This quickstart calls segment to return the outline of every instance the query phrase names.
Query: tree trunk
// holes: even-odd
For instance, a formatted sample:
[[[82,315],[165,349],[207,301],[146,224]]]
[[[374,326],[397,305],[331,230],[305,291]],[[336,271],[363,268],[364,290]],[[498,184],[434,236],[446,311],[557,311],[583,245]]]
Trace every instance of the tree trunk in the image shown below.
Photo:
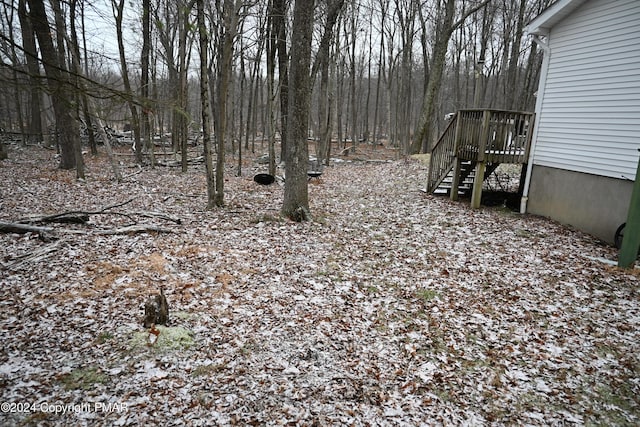
[[[178,62],[178,105],[175,111],[174,119],[177,136],[177,142],[180,147],[182,172],[187,172],[188,167],[187,136],[187,122],[186,118],[187,112],[187,59],[187,48],[188,16],[189,10],[185,4],[179,1],[179,8],[178,12],[179,20]]]
[[[287,134],[287,150],[285,154],[286,176],[282,214],[295,221],[310,220],[308,193],[308,150],[307,135],[310,106],[311,84],[310,79],[311,45],[313,29],[314,0],[296,0],[294,8],[294,17],[292,33],[291,62],[289,85],[289,112]]]
[[[319,94],[318,93],[319,101],[318,110],[319,136],[316,152],[316,160],[318,168],[323,163],[328,144],[330,143],[330,136],[329,131],[331,119],[328,106],[329,104],[329,63],[328,52],[325,58],[321,64]],[[329,46],[326,47],[328,50]]]
[[[18,7],[18,15],[21,29],[22,41],[27,66],[29,82],[30,106],[30,114],[28,114],[28,128],[29,140],[33,142],[38,142],[43,140],[42,132],[41,105],[41,96],[39,84],[40,70],[37,60],[37,53],[33,27],[28,17],[25,0],[19,0]]]
[[[286,49],[286,22],[287,2],[284,0],[273,0],[273,21],[274,25],[273,29],[275,37],[275,47],[278,53],[279,86],[280,92],[280,113],[281,129],[280,133],[281,139],[281,157],[283,159],[287,144],[288,108],[288,71],[288,57]]]
[[[18,57],[16,51],[16,43],[15,43],[13,31],[9,31],[9,39],[12,65],[11,69],[13,81],[16,82],[14,89],[15,106],[17,114],[17,118],[21,135],[22,145],[26,145],[25,132],[20,90],[18,84],[18,72],[17,72],[19,65]],[[14,22],[14,10],[12,7],[9,11],[5,10],[5,17],[10,28],[13,28]]]
[[[241,177],[242,175],[242,157],[243,153],[242,148],[243,133],[244,131],[243,124],[244,114],[244,104],[246,80],[247,80],[246,75],[244,48],[241,39],[240,52],[240,65],[241,71],[240,90],[238,106],[237,110],[239,115],[238,124],[238,159],[236,176]],[[241,27],[240,33],[242,34],[243,30]]]
[[[144,141],[144,145],[150,156],[151,167],[153,168],[155,165],[154,151],[152,130],[150,120],[151,108],[149,96],[149,87],[150,83],[149,78],[151,39],[150,11],[151,7],[150,0],[142,0],[142,27],[143,41],[141,55],[141,71],[140,92],[143,106],[142,110],[141,137]]]
[[[267,55],[266,62],[267,70],[266,83],[267,91],[266,120],[267,118],[266,128],[266,132],[268,144],[269,172],[270,175],[275,175],[276,166],[275,155],[275,99],[276,97],[274,84],[275,80],[275,59],[277,51],[277,36],[278,26],[276,16],[276,2],[274,1],[269,15],[269,19],[267,41]],[[283,158],[282,141],[286,136],[283,137],[282,133],[285,129],[281,129],[281,158]]]
[[[245,149],[247,152],[250,148],[249,143],[249,138],[252,137],[251,150],[252,154],[255,150],[255,133],[256,111],[255,104],[257,104],[258,80],[259,79],[258,74],[260,60],[256,59],[254,63],[250,85],[251,88],[248,101],[247,112],[247,116],[245,136]],[[260,58],[261,56],[264,44],[264,34],[260,39],[256,58]]]
[[[380,40],[378,61],[378,69],[376,87],[373,122],[373,136],[372,140],[374,145],[377,145],[378,139],[378,119],[380,100],[380,95],[381,83],[383,79],[384,67],[383,68],[384,52],[384,29],[387,12],[387,4],[381,2],[381,28],[383,29],[380,33]]]
[[[73,73],[75,77],[76,85],[79,89],[79,97],[82,102],[82,110],[87,128],[86,128],[89,139],[89,144],[92,154],[93,155],[97,155],[97,145],[92,127],[92,121],[89,109],[86,89],[81,77],[82,73],[80,57],[80,50],[75,23],[75,19],[70,20],[71,39],[72,61],[71,61]],[[78,4],[77,0],[70,0],[70,12],[71,16],[75,16],[75,11]]]
[[[70,103],[68,107],[71,115],[71,123],[72,128],[65,127],[63,133],[68,132],[68,137],[72,142],[73,166],[68,169],[76,168],[78,178],[84,179],[84,166],[82,157],[81,144],[79,132],[79,125],[76,119],[77,115],[77,99],[78,94],[74,80],[67,71],[66,65],[67,57],[65,48],[67,31],[66,28],[66,21],[59,0],[50,0],[54,14],[57,44],[57,51],[59,63],[64,69],[66,74],[67,91],[71,92],[66,96]],[[75,20],[75,16],[71,15],[69,20]]]
[[[89,111],[87,95],[85,92],[83,95],[83,113],[87,130],[89,147],[92,155],[96,156],[98,153],[97,143],[95,134],[93,130],[93,121]],[[84,10],[85,2],[80,2],[81,18],[81,25],[83,41],[84,67],[84,75],[89,76],[89,69],[87,53],[88,52],[86,40],[85,14]]]
[[[316,153],[317,163],[319,167],[326,158],[328,163],[328,156],[329,146],[331,142],[331,111],[330,106],[331,100],[329,84],[330,47],[330,43],[333,33],[333,29],[344,4],[344,0],[334,0],[329,6],[323,34],[320,42],[319,49],[312,67],[311,78],[311,84],[313,85],[318,68],[320,68],[319,104],[318,109],[319,137]]]
[[[80,151],[79,130],[78,124],[73,115],[72,91],[67,70],[64,63],[59,63],[58,53],[54,47],[53,41],[51,36],[52,32],[47,19],[43,0],[28,0],[30,11],[29,15],[38,40],[52,100],[56,123],[56,127],[61,153],[59,168],[64,169],[71,169],[76,168],[78,177],[83,178],[82,158],[75,155]]]
[[[230,83],[232,76],[233,46],[237,23],[237,18],[236,9],[233,0],[225,0],[223,7],[223,33],[221,38],[222,50],[220,57],[218,87],[218,126],[216,134],[218,147],[216,166],[216,173],[215,182],[216,186],[215,205],[219,207],[224,206],[224,171],[225,141],[227,137],[227,111],[229,100],[229,93]]]
[[[519,69],[518,64],[520,56],[520,47],[523,34],[524,16],[526,5],[526,0],[520,0],[518,15],[515,30],[515,34],[511,41],[511,49],[507,73],[506,86],[506,93],[505,108],[511,110],[516,109],[516,102],[518,73]]]
[[[419,127],[412,142],[410,152],[412,154],[429,151],[431,147],[431,140],[434,115],[437,99],[442,83],[444,70],[446,63],[446,56],[448,43],[454,30],[464,23],[465,19],[473,13],[488,4],[491,0],[486,0],[467,11],[463,12],[461,17],[458,21],[454,23],[456,4],[456,0],[446,0],[444,16],[441,23],[437,28],[435,42],[432,57],[432,63],[430,70]]]
[[[438,26],[435,44],[433,50],[433,60],[430,70],[429,78],[426,90],[424,104],[421,119],[421,125],[412,142],[410,153],[415,154],[421,152],[426,152],[430,149],[433,121],[435,106],[440,88],[446,60],[447,47],[451,34],[455,10],[455,0],[447,0],[445,7],[445,12],[442,23]]]
[[[128,73],[128,68],[125,55],[125,51],[123,38],[122,25],[124,10],[124,0],[112,0],[113,13],[116,23],[117,40],[123,84],[125,92],[128,98],[127,102],[131,115],[132,123],[131,123],[134,139],[136,159],[140,164],[142,161],[142,145],[140,139],[140,128],[138,112],[133,100],[134,93],[132,91]]]
[[[357,13],[356,3],[354,2],[351,6],[353,9],[351,19],[351,35],[350,70],[350,89],[351,111],[351,133],[352,143],[354,147],[358,145],[359,136],[357,122],[358,124],[356,90],[356,40],[358,32],[356,28],[356,11]]]
[[[201,82],[200,89],[200,95],[202,119],[203,142],[204,148],[207,188],[207,208],[212,209],[215,205],[215,176],[213,166],[211,144],[211,134],[210,130],[211,122],[209,114],[210,109],[209,102],[208,56],[209,43],[207,30],[205,22],[204,4],[204,0],[196,0],[197,16],[197,20],[200,48],[200,78]]]
[[[337,140],[338,148],[343,147],[343,141],[344,137],[343,132],[343,114],[344,116],[343,108],[344,78],[344,71],[343,64],[334,64],[335,68],[336,80],[336,116],[337,136]],[[339,34],[337,34],[335,39],[339,38]],[[337,39],[336,43],[340,47],[338,40]]]

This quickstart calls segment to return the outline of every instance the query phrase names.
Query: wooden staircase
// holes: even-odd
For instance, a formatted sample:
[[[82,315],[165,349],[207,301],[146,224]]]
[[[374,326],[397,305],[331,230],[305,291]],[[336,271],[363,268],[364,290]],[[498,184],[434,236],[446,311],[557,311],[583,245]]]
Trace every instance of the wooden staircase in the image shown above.
[[[436,194],[448,193],[452,200],[456,200],[459,193],[471,191],[472,195],[471,204],[473,208],[479,208],[483,181],[502,163],[526,164],[528,160],[535,113],[498,110],[473,110],[458,111],[432,150],[430,164],[427,191]]]
[[[460,172],[458,180],[458,194],[469,194],[471,193],[476,176],[476,163],[469,161],[461,161]],[[453,167],[440,184],[432,193],[438,195],[450,195],[453,184]],[[497,168],[500,165],[496,163],[486,164],[483,181],[487,179]]]

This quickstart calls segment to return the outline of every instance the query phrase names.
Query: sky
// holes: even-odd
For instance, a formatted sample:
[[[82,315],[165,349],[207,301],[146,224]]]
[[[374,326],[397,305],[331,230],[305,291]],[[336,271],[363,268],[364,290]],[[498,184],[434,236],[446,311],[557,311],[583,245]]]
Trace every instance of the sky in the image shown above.
[[[110,0],[95,0],[86,6],[85,27],[88,51],[92,51],[101,56],[105,66],[107,62],[113,62],[115,67],[119,62],[119,58],[116,27]],[[125,51],[128,60],[139,61],[140,51],[140,37],[134,33],[133,28],[137,20],[135,5],[128,1],[125,5],[125,18],[123,23],[123,27],[125,46]]]

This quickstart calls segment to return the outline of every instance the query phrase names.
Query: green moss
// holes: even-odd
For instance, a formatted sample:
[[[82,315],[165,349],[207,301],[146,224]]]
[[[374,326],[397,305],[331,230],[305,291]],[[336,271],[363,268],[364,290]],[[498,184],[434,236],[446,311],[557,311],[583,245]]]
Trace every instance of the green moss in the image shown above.
[[[438,293],[434,290],[430,289],[424,289],[416,292],[416,296],[421,299],[425,301],[430,301],[437,297]]]
[[[632,382],[628,380],[626,381],[621,381],[613,386],[606,384],[601,384],[595,387],[595,398],[589,396],[589,400],[593,406],[594,419],[586,424],[591,425],[611,425],[626,426],[637,425],[627,418],[627,414],[633,414],[638,412],[638,404],[636,394]]]
[[[97,338],[97,342],[100,344],[102,344],[114,338],[113,334],[110,332],[104,332],[100,334],[99,334]]]
[[[190,348],[194,343],[193,332],[183,327],[172,327],[156,326],[159,332],[157,339],[152,345],[151,341],[156,338],[150,334],[148,330],[141,332],[134,332],[130,342],[131,349],[149,348],[153,348],[160,351],[179,350]]]
[[[87,390],[93,388],[95,384],[103,384],[107,382],[108,378],[98,368],[92,367],[85,368],[81,368],[74,370],[69,373],[62,376],[61,380],[62,384],[66,390]]]
[[[183,311],[179,312],[173,312],[172,311],[171,316],[182,320],[189,320],[195,318],[193,317],[197,317],[194,314],[186,312],[181,312]]]
[[[529,231],[522,229],[518,229],[514,232],[516,236],[525,238],[529,238],[533,237],[531,233]]]

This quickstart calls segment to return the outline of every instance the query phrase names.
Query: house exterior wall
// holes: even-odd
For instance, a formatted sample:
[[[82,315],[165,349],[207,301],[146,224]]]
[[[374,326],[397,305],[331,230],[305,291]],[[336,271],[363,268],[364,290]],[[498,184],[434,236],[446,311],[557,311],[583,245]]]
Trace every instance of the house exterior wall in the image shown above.
[[[626,216],[631,197],[633,182],[589,174],[542,166],[534,166],[532,170],[532,177],[528,209],[529,213],[552,217],[559,222],[581,230],[593,235],[606,242],[613,243],[615,231],[620,224],[626,221]]]
[[[545,54],[536,110],[537,120],[530,162],[531,166],[526,212],[546,216],[590,233],[608,242],[612,242],[614,233],[619,224],[625,221],[639,157],[640,139],[640,19],[640,0],[588,0],[550,28],[545,40],[548,50]]]
[[[640,145],[640,42],[640,0],[591,0],[586,2],[566,18],[551,28],[548,38],[549,52],[549,61],[544,88],[540,88],[539,93],[542,97],[538,113],[538,127],[532,162],[536,165],[552,167],[622,179],[634,179]]]

